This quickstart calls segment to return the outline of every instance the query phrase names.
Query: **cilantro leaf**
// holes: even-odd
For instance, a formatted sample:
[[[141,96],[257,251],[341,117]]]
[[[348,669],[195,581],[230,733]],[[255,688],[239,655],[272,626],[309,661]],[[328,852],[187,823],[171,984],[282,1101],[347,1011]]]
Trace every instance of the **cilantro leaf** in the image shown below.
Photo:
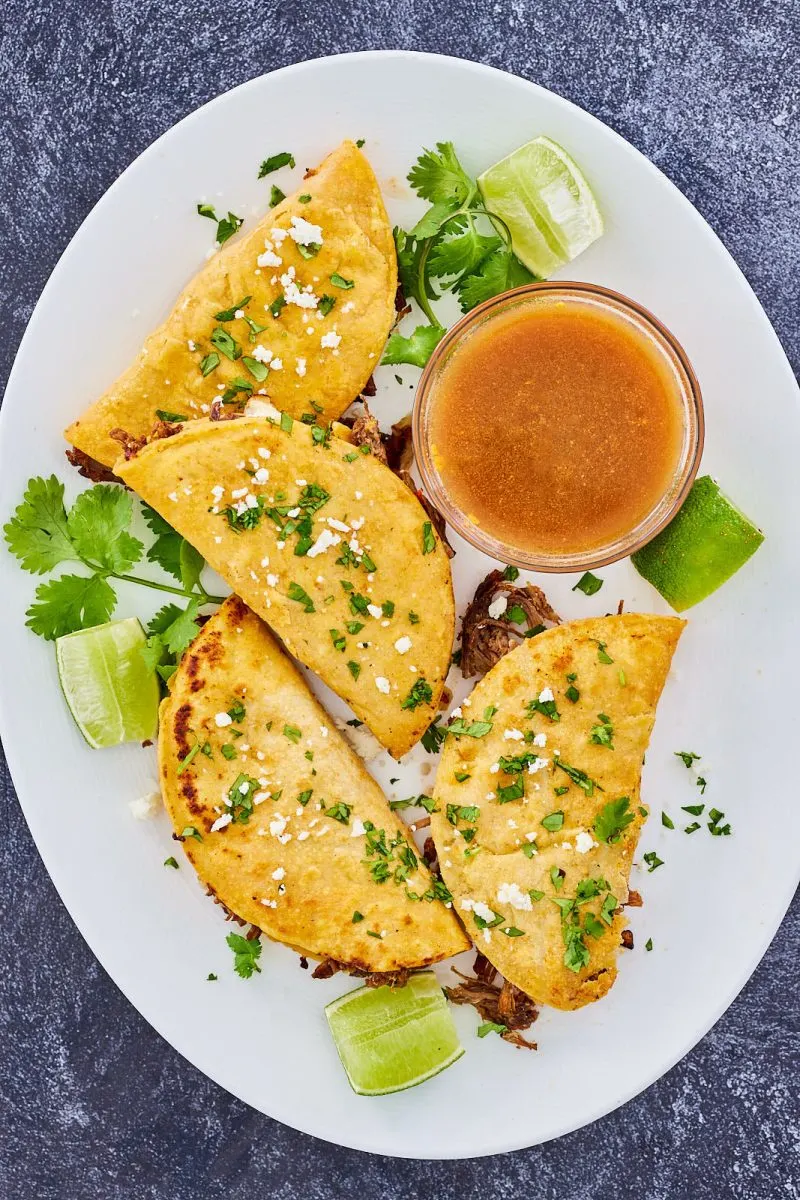
[[[102,576],[96,575],[89,576],[65,575],[58,579],[41,584],[36,590],[34,602],[27,611],[26,625],[35,633],[49,640],[108,621],[116,605],[116,597],[112,588]]]
[[[16,509],[11,519],[4,527],[3,531],[9,550],[19,559],[24,570],[42,575],[64,561],[80,561],[80,557],[72,542],[68,528],[64,499],[64,485],[53,475],[47,479],[36,477],[29,480],[22,502]]]
[[[261,969],[257,963],[262,951],[262,945],[258,938],[248,939],[239,934],[231,933],[226,938],[226,942],[234,954],[234,971],[244,979],[250,978],[255,972],[260,973]]]
[[[465,231],[454,236],[437,241],[431,250],[428,262],[428,272],[433,277],[456,276],[473,273],[489,255],[501,247],[501,240],[495,236],[480,234],[471,219],[467,224]]]
[[[622,832],[634,819],[634,814],[628,811],[630,803],[629,797],[625,796],[605,804],[596,817],[593,828],[598,841],[605,842],[617,842]]]
[[[457,200],[452,197],[446,200],[433,205],[420,219],[410,232],[412,238],[422,240],[435,237],[458,210],[460,206]]]
[[[498,249],[489,255],[473,273],[461,279],[455,286],[460,301],[462,312],[468,312],[473,308],[496,295],[530,282],[534,277],[512,252],[506,249]]]
[[[148,560],[157,564],[167,573],[191,590],[188,584],[183,581],[184,568],[192,575],[191,568],[199,556],[173,527],[153,509],[143,503],[142,508],[143,518],[150,529],[156,536],[156,540],[149,548],[146,556]]]
[[[194,591],[200,581],[200,576],[205,563],[203,556],[187,541],[181,537],[181,544],[179,552],[179,562],[180,578],[183,588],[188,592]]]
[[[270,156],[261,163],[258,174],[258,178],[260,179],[284,166],[288,166],[293,169],[296,164],[294,156],[291,152],[281,152]]]
[[[114,484],[98,484],[78,496],[67,518],[68,530],[76,549],[82,558],[100,566],[104,570],[118,573],[126,571],[140,559],[143,551],[143,544],[127,532],[132,516],[132,498],[126,490]]]
[[[436,151],[425,149],[416,162],[407,176],[408,180],[418,195],[434,204],[455,200],[460,205],[473,196],[476,190],[476,185],[460,164],[451,142],[436,143]]]
[[[198,602],[193,600],[188,605],[186,609],[180,611],[178,616],[168,625],[161,635],[169,652],[179,658],[192,642],[199,631],[196,622],[199,607]]]
[[[392,334],[387,343],[382,360],[383,365],[406,363],[420,367],[424,367],[436,346],[444,336],[446,331],[443,327],[432,325],[417,326],[409,338],[397,333]]]
[[[406,298],[415,300],[423,307],[422,291],[423,287],[422,258],[426,248],[426,242],[415,238],[396,226],[393,231],[398,262],[398,274],[403,293]],[[438,299],[438,295],[428,280],[424,280],[425,300]]]

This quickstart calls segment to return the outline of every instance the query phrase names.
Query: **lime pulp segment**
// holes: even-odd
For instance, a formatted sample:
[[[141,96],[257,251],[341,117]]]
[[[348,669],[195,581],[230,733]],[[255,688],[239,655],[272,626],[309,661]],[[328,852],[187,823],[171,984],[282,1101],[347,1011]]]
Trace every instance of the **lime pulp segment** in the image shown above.
[[[56,658],[60,683],[70,711],[85,740],[92,748],[103,748],[129,741],[142,741],[154,738],[157,730],[159,688],[155,672],[148,667],[141,652],[146,640],[141,624],[135,617],[67,634],[56,640]]]
[[[631,556],[633,564],[642,576],[652,584],[676,611],[681,612],[703,600],[734,575],[755,552],[764,540],[764,535],[721,491],[717,482],[709,476],[702,476],[695,481],[682,507],[670,523],[650,542]]]
[[[338,1053],[353,1090],[360,1095],[384,1095],[412,1087],[434,1076],[455,1062],[464,1052],[446,1001],[434,974],[427,972],[412,976],[403,988],[364,988],[348,993],[327,1005],[325,1011]]]
[[[547,278],[558,268],[576,257],[603,233],[603,220],[590,186],[577,164],[564,149],[547,137],[540,136],[516,150],[478,177],[478,184],[487,208],[508,225],[515,254],[537,277]]]

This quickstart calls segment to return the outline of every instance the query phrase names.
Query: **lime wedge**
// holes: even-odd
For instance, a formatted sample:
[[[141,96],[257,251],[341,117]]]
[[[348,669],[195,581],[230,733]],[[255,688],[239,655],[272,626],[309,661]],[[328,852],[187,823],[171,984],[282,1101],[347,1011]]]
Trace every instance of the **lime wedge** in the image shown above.
[[[92,748],[103,748],[129,741],[143,741],[156,736],[159,698],[159,688],[155,672],[147,666],[141,651],[147,638],[138,619],[131,618],[97,626],[60,637],[56,641],[56,656],[60,683],[70,711],[84,738]]]
[[[425,1081],[448,1067],[464,1053],[440,985],[431,972],[411,976],[407,985],[401,988],[364,988],[348,993],[327,1005],[325,1012],[341,1060],[353,1090],[360,1095],[383,1095],[406,1089]]]
[[[717,482],[709,476],[702,476],[695,481],[682,507],[667,527],[650,542],[631,556],[634,565],[641,575],[653,585],[676,611],[681,612],[706,598],[730,578],[755,552],[764,540],[764,535],[721,491]]]
[[[576,257],[603,233],[603,220],[590,187],[578,166],[562,147],[547,137],[540,136],[516,150],[478,177],[478,184],[487,208],[505,222],[511,234],[514,253],[537,277],[546,278],[558,268]]]

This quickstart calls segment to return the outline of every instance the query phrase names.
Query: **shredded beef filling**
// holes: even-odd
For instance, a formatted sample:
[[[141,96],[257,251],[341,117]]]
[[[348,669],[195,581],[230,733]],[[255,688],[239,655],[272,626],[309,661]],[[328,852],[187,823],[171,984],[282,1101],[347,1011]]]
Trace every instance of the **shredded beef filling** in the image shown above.
[[[483,1020],[506,1026],[500,1035],[503,1039],[520,1048],[536,1050],[538,1044],[523,1037],[521,1031],[528,1029],[538,1017],[538,1011],[533,1001],[517,987],[506,980],[500,985],[494,982],[496,971],[487,982],[490,971],[495,971],[482,955],[478,955],[475,964],[477,978],[472,978],[453,968],[454,972],[464,982],[453,987],[444,987],[445,995],[452,1003],[460,1005],[466,1004],[476,1008]]]
[[[550,627],[560,623],[560,617],[553,609],[541,589],[530,584],[520,587],[504,577],[502,571],[494,570],[479,585],[473,599],[464,614],[460,636],[461,644],[461,670],[465,678],[486,673],[507,653],[521,643],[527,632],[539,626]],[[527,629],[510,621],[505,614],[515,606],[523,610],[527,623]],[[497,617],[490,616],[490,606],[501,596],[507,600],[506,612]]]
[[[115,483],[123,483],[111,470],[76,447],[71,447],[64,452],[70,464],[76,468],[80,475],[94,483],[106,482]]]
[[[328,979],[340,972],[344,972],[358,978],[362,978],[366,987],[374,988],[385,986],[393,988],[405,986],[412,972],[408,969],[404,968],[391,972],[371,972],[356,965],[331,959],[325,959],[317,965],[312,974],[312,979]]]

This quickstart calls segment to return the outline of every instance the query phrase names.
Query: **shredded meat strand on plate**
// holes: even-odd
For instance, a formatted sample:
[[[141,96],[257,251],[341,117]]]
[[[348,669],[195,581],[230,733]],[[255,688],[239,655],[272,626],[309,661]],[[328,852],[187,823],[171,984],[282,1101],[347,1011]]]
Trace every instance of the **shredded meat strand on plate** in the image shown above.
[[[501,596],[507,600],[506,612],[516,605],[525,613],[528,630],[540,625],[547,627],[560,624],[560,617],[551,606],[542,590],[530,583],[521,587],[504,577],[500,570],[490,572],[476,590],[474,597],[464,614],[460,636],[461,644],[461,671],[465,678],[486,673],[506,654],[524,639],[525,630],[507,619],[504,615],[492,617],[489,612],[491,604]]]
[[[361,396],[370,398],[375,396],[377,393],[377,389],[373,375],[371,374],[361,391]]]
[[[629,889],[628,898],[625,906],[634,907],[643,907],[643,900],[641,894],[637,891],[633,889]]]
[[[629,929],[624,929],[621,934],[621,943],[622,947],[631,950],[634,948],[634,939],[633,932]]]
[[[64,452],[70,464],[76,468],[80,475],[94,483],[104,482],[123,483],[111,470],[76,447],[71,447]]]
[[[537,1044],[522,1037],[521,1031],[528,1029],[538,1017],[538,1011],[533,1001],[517,987],[506,980],[500,985],[493,982],[485,982],[482,977],[472,978],[453,968],[454,973],[464,982],[453,987],[443,988],[449,1001],[458,1005],[468,1004],[476,1009],[484,1021],[505,1025],[506,1029],[499,1036],[520,1048],[537,1050]]]

